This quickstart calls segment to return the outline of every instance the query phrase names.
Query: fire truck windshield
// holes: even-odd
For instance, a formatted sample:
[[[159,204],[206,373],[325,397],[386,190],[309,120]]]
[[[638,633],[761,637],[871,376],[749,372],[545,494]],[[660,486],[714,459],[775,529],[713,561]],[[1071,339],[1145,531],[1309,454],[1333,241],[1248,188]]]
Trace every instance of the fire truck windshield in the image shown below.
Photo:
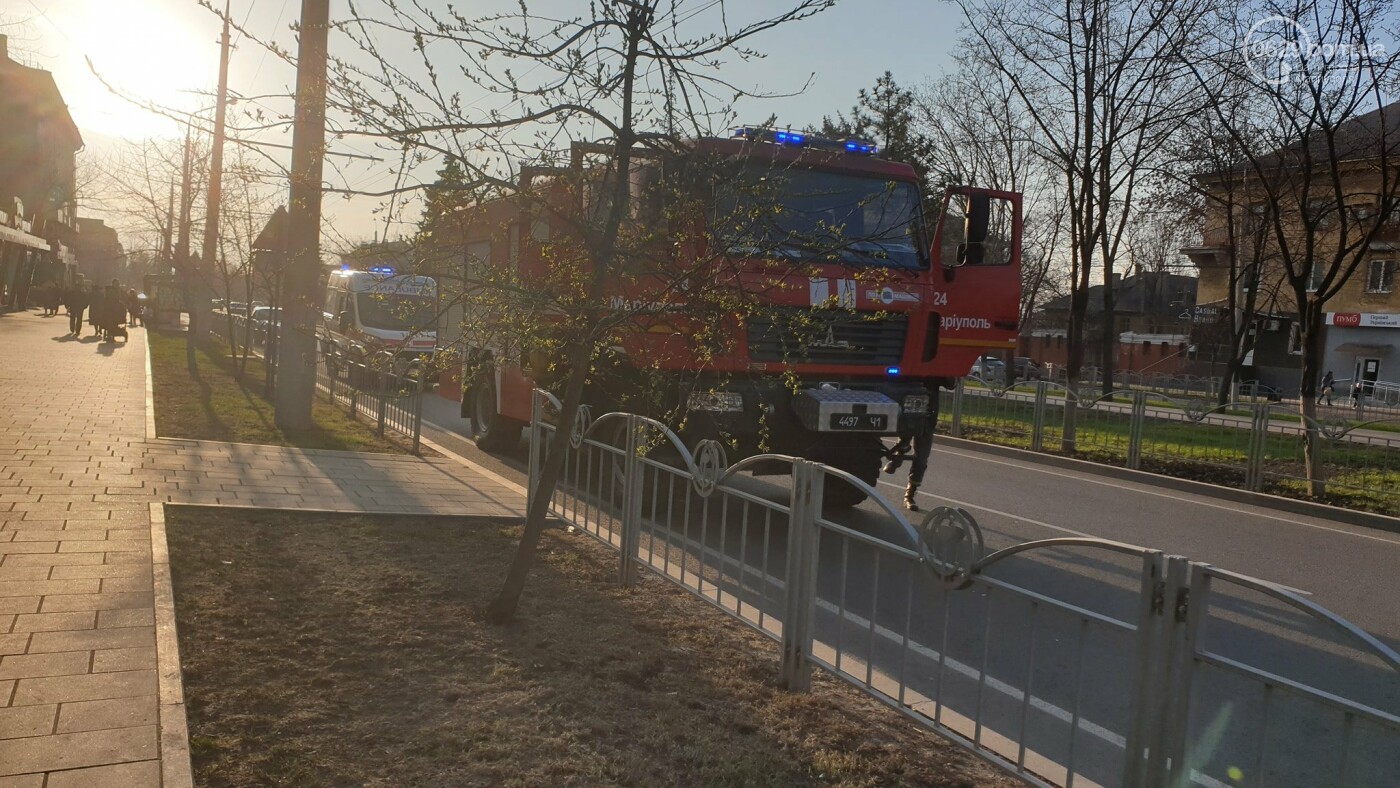
[[[918,190],[913,184],[874,177],[794,168],[773,169],[750,164],[718,187],[714,226],[717,244],[729,253],[887,267],[918,268],[927,266]]]
[[[434,302],[432,298],[423,296],[411,296],[399,294],[360,292],[356,298],[361,324],[368,328],[393,331],[414,331],[432,328],[434,321]]]

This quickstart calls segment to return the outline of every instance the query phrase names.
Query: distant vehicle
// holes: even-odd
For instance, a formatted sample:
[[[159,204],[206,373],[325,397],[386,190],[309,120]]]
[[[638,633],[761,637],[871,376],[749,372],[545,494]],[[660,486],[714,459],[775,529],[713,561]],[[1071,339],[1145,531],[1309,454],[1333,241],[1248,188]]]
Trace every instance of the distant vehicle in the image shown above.
[[[430,365],[436,351],[437,295],[435,280],[427,276],[397,275],[388,267],[376,267],[367,271],[347,270],[332,272],[327,285],[322,320],[318,328],[318,335],[329,373],[333,378],[349,363],[381,362],[396,373],[416,377]]]
[[[1017,379],[1026,380],[1039,380],[1043,378],[1043,371],[1040,365],[1035,361],[1028,357],[1016,357],[1014,360],[1014,371]]]
[[[249,317],[253,325],[254,341],[258,343],[266,343],[269,336],[269,329],[280,329],[280,318],[281,308],[265,307],[255,307]]]
[[[248,313],[248,304],[244,302],[230,302],[227,308],[229,313],[241,317],[246,317]]]
[[[1005,363],[997,357],[984,355],[979,357],[973,364],[969,374],[989,381],[997,381],[1005,379]]]

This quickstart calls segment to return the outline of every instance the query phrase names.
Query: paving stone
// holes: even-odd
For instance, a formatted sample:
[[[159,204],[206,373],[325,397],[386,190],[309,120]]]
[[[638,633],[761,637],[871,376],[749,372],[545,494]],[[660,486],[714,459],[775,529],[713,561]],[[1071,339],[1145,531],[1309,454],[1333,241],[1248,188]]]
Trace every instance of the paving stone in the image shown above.
[[[34,774],[7,776],[0,776],[0,788],[43,788],[45,775],[41,774]]]
[[[13,679],[80,674],[88,674],[93,658],[92,651],[72,651],[50,653],[14,655],[0,657],[0,679]]]
[[[25,740],[0,740],[0,774],[19,774],[38,771],[53,771],[117,763],[155,759],[158,754],[156,726],[144,726],[137,728],[124,728],[47,736]],[[94,783],[68,782],[67,785],[110,785],[102,782]],[[56,775],[50,775],[47,788],[54,788]],[[57,785],[64,785],[65,778],[59,778]]]
[[[143,648],[106,649],[93,652],[92,672],[112,672],[156,668],[157,658],[155,646]]]
[[[0,634],[0,655],[19,654],[25,653],[28,647],[31,633],[13,633],[11,634]]]
[[[110,565],[56,566],[51,569],[51,579],[105,578],[138,577],[149,579],[151,575],[151,567],[129,564]],[[0,566],[0,577],[3,577],[4,568]]]
[[[154,628],[150,626],[46,632],[24,633],[28,640],[28,654],[67,651],[153,647],[155,642]]]
[[[95,553],[79,553],[61,554],[55,552],[46,554],[13,554],[3,556],[3,567],[24,566],[51,566],[76,565],[94,565],[103,563],[103,555]]]
[[[0,580],[0,597],[43,595],[56,594],[90,594],[99,592],[101,585],[100,579],[94,578],[30,581]]]
[[[56,677],[24,678],[18,680],[11,703],[12,706],[58,703],[149,695],[156,694],[156,671],[152,669],[120,672],[97,673]]]
[[[53,773],[48,776],[47,788],[149,788],[161,784],[160,763],[157,759],[132,763],[108,765]]]
[[[63,733],[124,727],[133,727],[158,724],[158,699],[154,694],[133,697],[93,701],[64,703],[59,706],[56,732]]]
[[[152,607],[117,610],[103,610],[98,612],[98,629],[113,628],[154,627],[154,611]]]
[[[41,597],[30,596],[32,597],[0,597],[0,614],[30,614],[38,612]]]
[[[55,716],[58,708],[55,704],[0,708],[0,739],[7,739],[47,735],[53,732]]]
[[[93,611],[80,611],[76,612],[52,613],[40,613],[29,615],[17,615],[10,632],[37,632],[92,629],[96,626],[97,614]]]
[[[152,593],[93,593],[89,594],[65,594],[44,596],[40,612],[47,613],[127,609],[152,604]]]

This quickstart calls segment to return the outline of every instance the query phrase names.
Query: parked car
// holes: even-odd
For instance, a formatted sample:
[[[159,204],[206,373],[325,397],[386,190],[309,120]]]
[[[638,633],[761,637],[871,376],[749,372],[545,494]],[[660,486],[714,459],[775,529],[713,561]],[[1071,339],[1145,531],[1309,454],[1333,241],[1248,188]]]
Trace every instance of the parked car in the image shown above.
[[[265,307],[254,307],[249,317],[252,323],[255,343],[263,344],[267,342],[269,334],[269,328],[280,329],[280,316],[281,308]]]
[[[1005,379],[1005,364],[1001,359],[994,356],[985,355],[978,358],[971,367],[970,375],[978,377],[988,381],[1001,381]]]
[[[1016,378],[1020,380],[1029,380],[1033,381],[1042,379],[1044,375],[1041,366],[1035,361],[1028,357],[1016,357],[1014,360],[1014,370]]]
[[[244,302],[230,302],[228,305],[228,312],[239,317],[246,317],[248,313],[248,304]]]

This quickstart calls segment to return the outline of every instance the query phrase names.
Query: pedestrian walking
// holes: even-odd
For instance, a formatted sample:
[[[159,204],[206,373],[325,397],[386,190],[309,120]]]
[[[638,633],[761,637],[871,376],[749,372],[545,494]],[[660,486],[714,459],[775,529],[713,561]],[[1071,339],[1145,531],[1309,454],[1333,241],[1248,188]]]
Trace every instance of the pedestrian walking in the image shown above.
[[[1361,408],[1364,391],[1364,387],[1362,381],[1358,378],[1353,384],[1351,390],[1351,405],[1356,408]]]
[[[133,288],[128,290],[126,294],[125,304],[129,317],[128,324],[133,327],[142,325],[141,303],[139,299],[137,291]]]
[[[70,290],[66,298],[69,320],[70,334],[80,337],[83,324],[83,315],[89,305],[90,297],[87,291],[80,285],[75,284]]]
[[[1325,374],[1322,380],[1319,394],[1317,400],[1317,404],[1323,404],[1324,398],[1328,407],[1332,406],[1332,396],[1335,385],[1335,379],[1332,371],[1328,370]]]

